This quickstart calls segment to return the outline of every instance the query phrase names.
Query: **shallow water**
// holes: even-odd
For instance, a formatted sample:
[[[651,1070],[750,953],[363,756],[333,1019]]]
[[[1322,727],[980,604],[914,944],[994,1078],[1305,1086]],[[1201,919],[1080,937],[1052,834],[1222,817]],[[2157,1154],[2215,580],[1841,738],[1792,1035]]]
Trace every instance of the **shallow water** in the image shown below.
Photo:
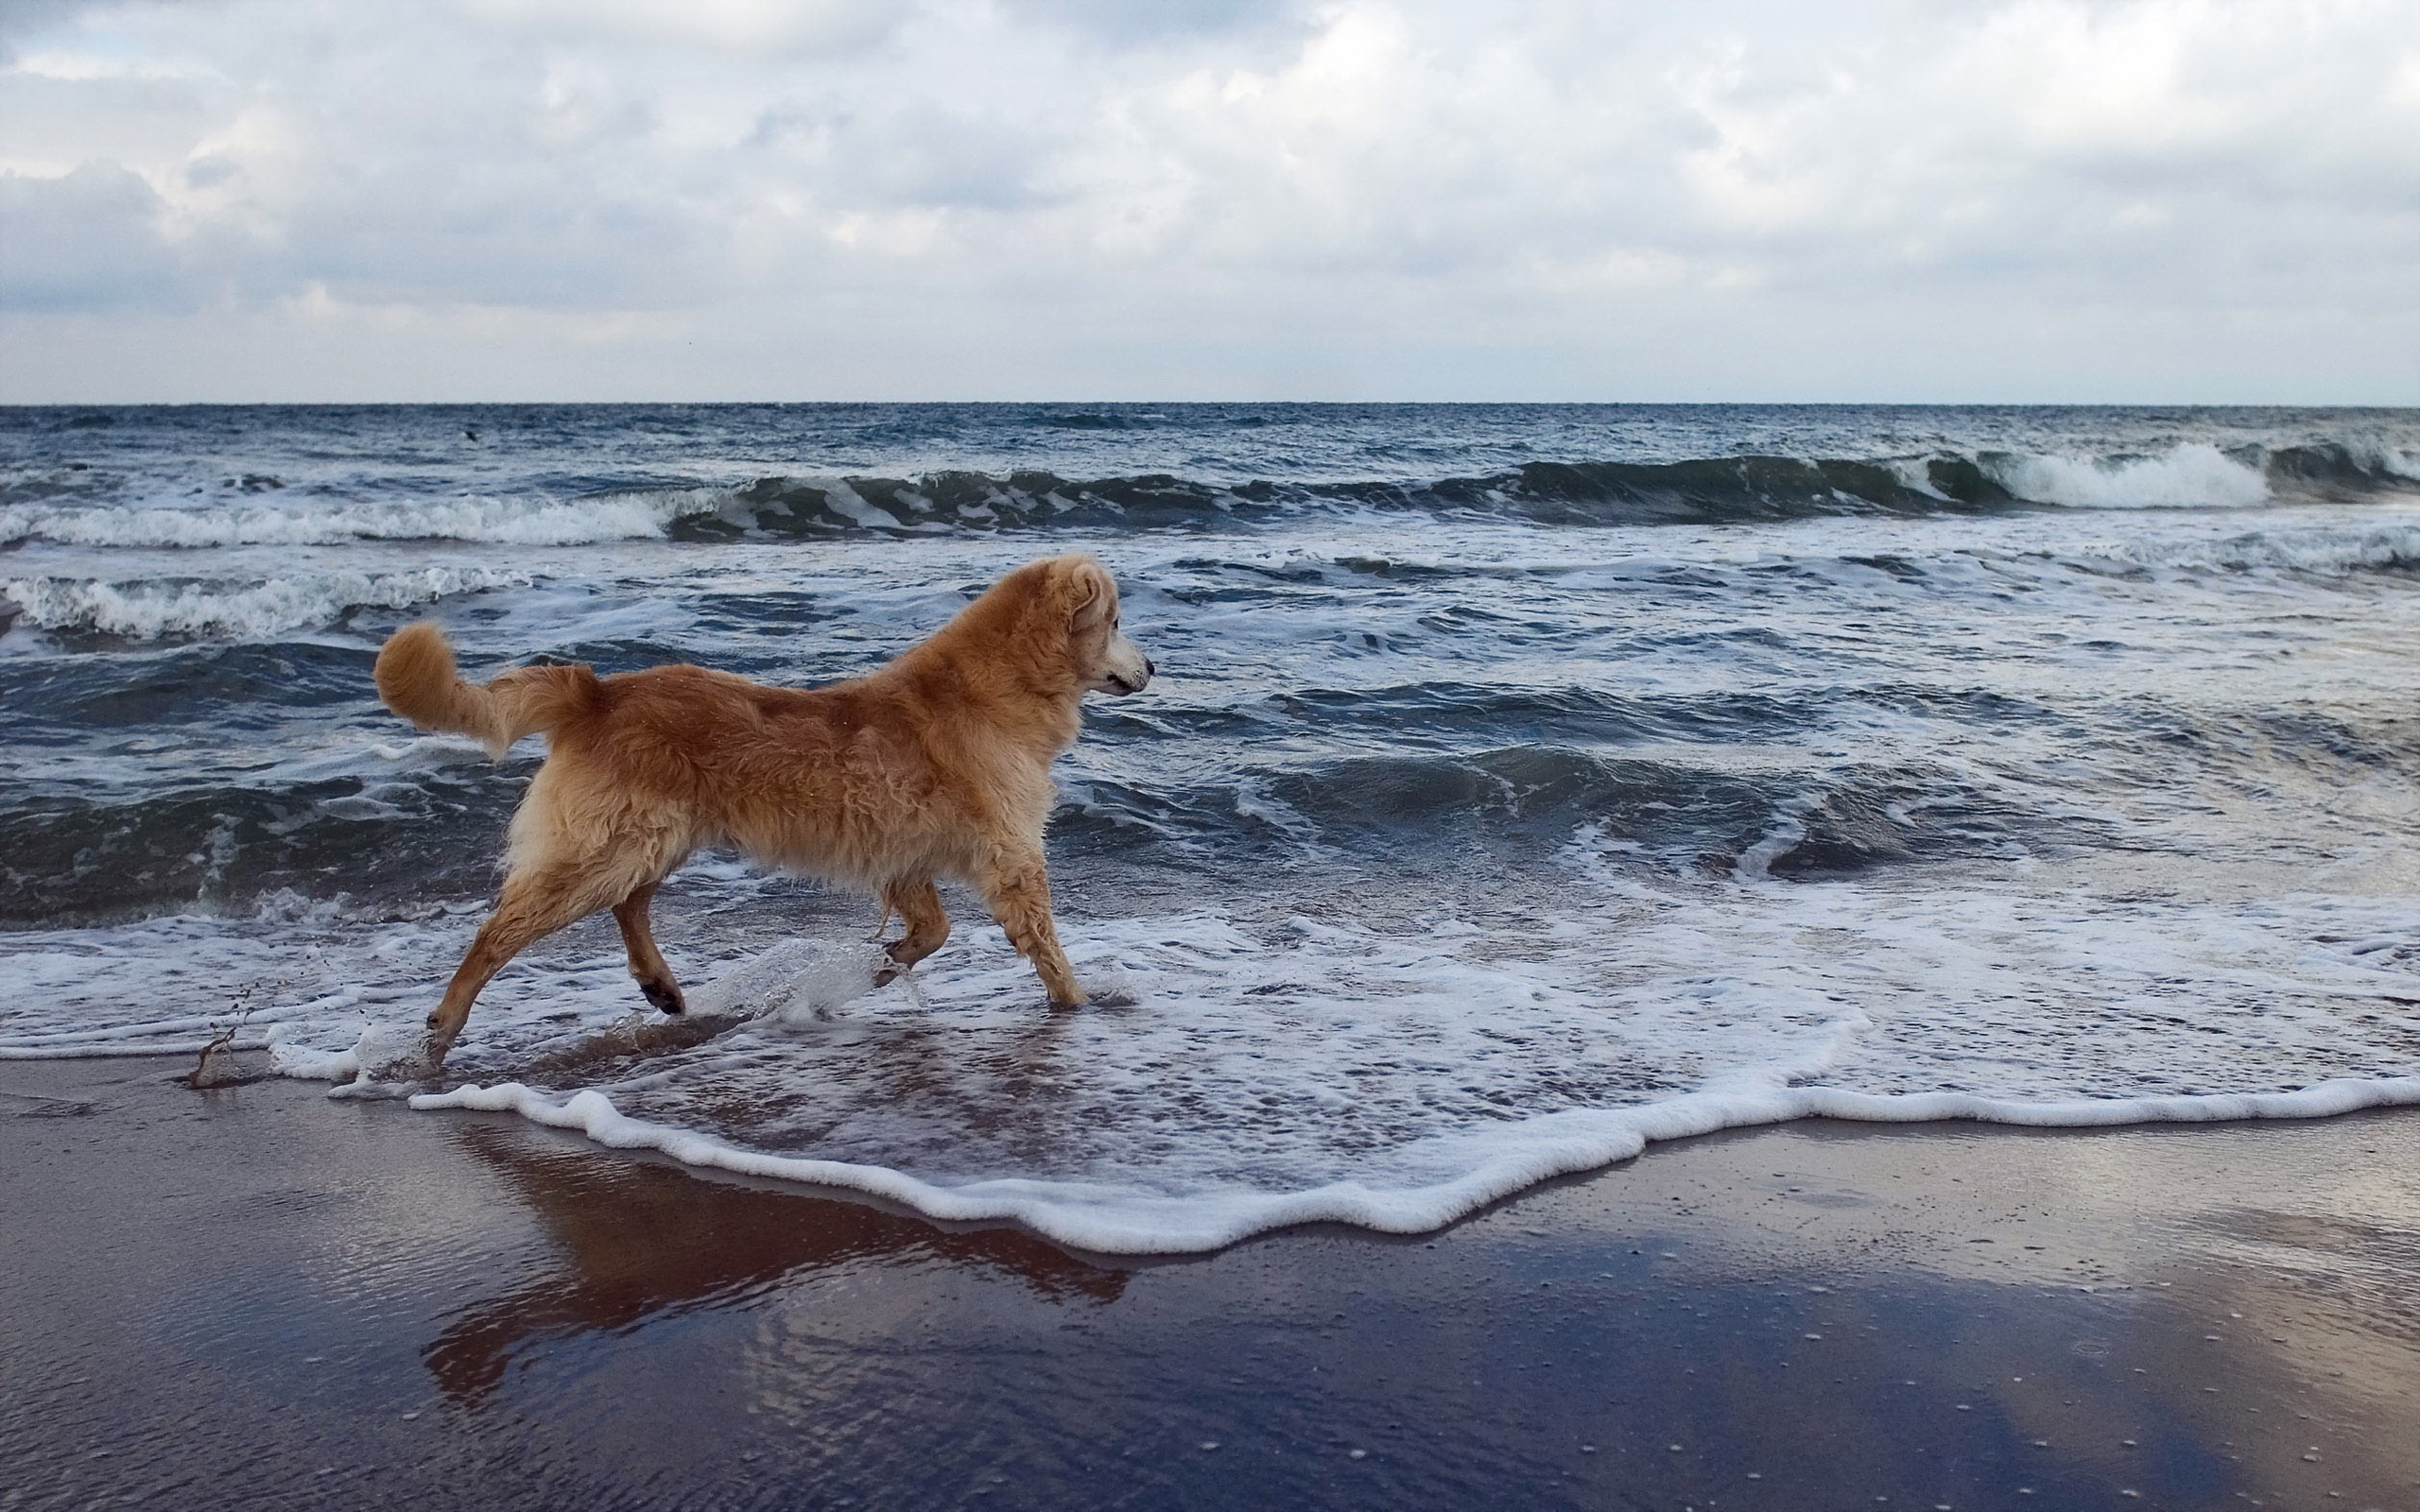
[[[2077,1122],[2315,1111],[2420,1097],[2420,917],[2415,914],[2420,417],[2409,412],[1226,405],[23,410],[0,412],[0,701],[8,708],[0,946],[22,990],[0,1005],[0,1057],[193,1048],[230,1022],[297,1074],[353,1075],[355,1041],[416,1023],[478,920],[503,824],[542,751],[530,741],[499,768],[463,741],[417,736],[371,696],[369,662],[396,624],[433,614],[476,672],[537,654],[618,670],[683,659],[794,683],[851,675],[914,642],[1011,564],[1056,549],[1097,551],[1125,584],[1128,628],[1163,668],[1145,696],[1093,704],[1052,833],[1063,928],[1080,967],[1132,1003],[1060,1016],[965,897],[955,938],[905,987],[867,989],[861,963],[875,907],[703,855],[669,884],[656,912],[666,954],[712,1021],[686,1035],[648,1032],[609,922],[566,931],[495,982],[428,1100],[500,1106],[699,1160],[872,1188],[945,1216],[1010,1215],[1098,1249],[1194,1249],[1309,1216],[1417,1230],[1548,1174],[1611,1160],[1663,1134],[1807,1113]]]

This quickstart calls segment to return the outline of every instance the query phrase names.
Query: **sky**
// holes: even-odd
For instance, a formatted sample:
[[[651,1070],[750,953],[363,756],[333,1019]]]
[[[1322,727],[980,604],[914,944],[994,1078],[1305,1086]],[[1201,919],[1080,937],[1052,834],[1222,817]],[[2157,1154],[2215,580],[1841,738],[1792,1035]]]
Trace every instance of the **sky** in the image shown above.
[[[0,0],[0,402],[714,400],[1380,400],[2420,404],[2420,3],[2393,0]]]

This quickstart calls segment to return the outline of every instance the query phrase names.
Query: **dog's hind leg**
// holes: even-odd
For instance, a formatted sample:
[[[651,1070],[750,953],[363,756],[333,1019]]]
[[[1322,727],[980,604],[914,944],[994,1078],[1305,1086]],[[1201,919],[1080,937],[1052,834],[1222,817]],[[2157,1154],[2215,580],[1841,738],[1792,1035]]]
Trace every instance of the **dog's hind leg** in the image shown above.
[[[1039,850],[1009,850],[975,879],[980,893],[1012,946],[1033,964],[1054,1007],[1083,1006],[1088,998],[1078,983],[1057,937],[1051,912],[1046,868]]]
[[[886,949],[894,965],[876,973],[875,986],[884,986],[939,949],[948,936],[951,925],[933,883],[927,879],[911,882],[895,882],[885,886],[881,896],[887,912],[899,913],[908,932]]]
[[[628,954],[631,971],[646,999],[660,1011],[673,1016],[685,1013],[685,1001],[670,971],[652,939],[649,917],[649,902],[661,882],[650,882],[637,888],[612,907]]]
[[[460,1033],[475,997],[499,970],[531,943],[630,893],[630,878],[619,870],[601,871],[575,864],[559,864],[514,872],[503,885],[496,910],[481,927],[449,984],[440,1005],[428,1017],[427,1059],[432,1067],[441,1062]]]

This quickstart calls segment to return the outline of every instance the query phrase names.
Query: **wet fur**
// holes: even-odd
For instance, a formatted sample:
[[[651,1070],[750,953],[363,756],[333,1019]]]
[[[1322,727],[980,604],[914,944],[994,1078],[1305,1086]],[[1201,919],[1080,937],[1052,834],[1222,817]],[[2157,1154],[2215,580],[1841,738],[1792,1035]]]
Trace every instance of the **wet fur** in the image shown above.
[[[1059,1006],[1085,1002],[1054,932],[1042,838],[1053,794],[1047,766],[1077,737],[1083,694],[1138,692],[1155,669],[1118,630],[1116,585],[1096,559],[1077,554],[1035,561],[1010,574],[932,637],[866,678],[811,690],[772,687],[691,665],[670,665],[600,679],[584,665],[510,670],[482,686],[463,681],[441,631],[425,621],[399,629],[382,648],[373,676],[383,700],[418,726],[474,736],[498,757],[520,736],[544,731],[551,749],[510,826],[502,894],[429,1019],[427,1056],[433,1067],[458,1038],[475,995],[506,962],[537,939],[604,907],[614,910],[641,991],[667,1014],[683,1011],[683,996],[650,935],[648,907],[658,884],[700,846],[732,845],[763,865],[814,875],[875,894],[906,923],[883,982],[939,949],[950,931],[934,882],[971,884]]]

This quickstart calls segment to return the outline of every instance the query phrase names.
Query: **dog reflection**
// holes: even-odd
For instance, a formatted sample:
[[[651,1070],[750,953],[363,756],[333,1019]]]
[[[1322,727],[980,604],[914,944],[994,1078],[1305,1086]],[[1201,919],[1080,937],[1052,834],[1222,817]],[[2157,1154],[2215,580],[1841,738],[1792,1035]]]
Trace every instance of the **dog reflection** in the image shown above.
[[[423,1360],[448,1399],[475,1404],[495,1390],[516,1357],[551,1340],[617,1332],[689,1311],[741,1304],[803,1271],[854,1264],[942,1263],[1004,1274],[1051,1301],[1106,1306],[1121,1296],[1129,1272],[1092,1265],[1029,1234],[1001,1228],[958,1232],[856,1203],[723,1184],[654,1164],[614,1164],[588,1153],[533,1150],[499,1127],[473,1126],[461,1130],[462,1143],[514,1187],[560,1245],[562,1266],[460,1315],[423,1349]]]

